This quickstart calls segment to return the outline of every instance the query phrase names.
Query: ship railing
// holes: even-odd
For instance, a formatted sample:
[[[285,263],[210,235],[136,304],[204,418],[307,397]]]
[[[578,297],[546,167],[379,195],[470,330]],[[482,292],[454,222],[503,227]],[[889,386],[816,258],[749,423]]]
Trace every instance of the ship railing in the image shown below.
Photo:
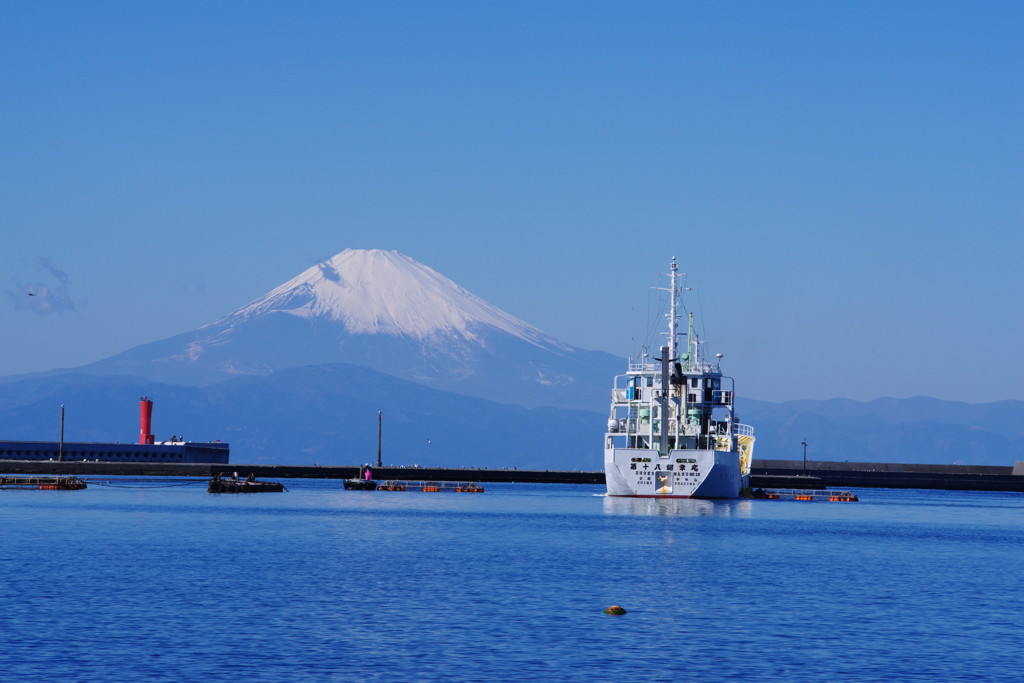
[[[661,433],[661,419],[655,418],[633,417],[614,418],[614,427],[610,427],[609,431],[613,433],[652,433],[656,435]],[[708,434],[700,435],[700,425],[694,424],[678,424],[673,418],[667,421],[669,435],[701,436],[713,439],[717,437],[730,437],[730,422],[713,422],[708,425]],[[731,423],[731,436],[741,436],[754,438],[755,433],[753,427],[742,423]]]
[[[656,418],[652,420],[649,419],[645,421],[643,418],[618,418],[614,420],[614,424],[609,423],[609,433],[616,433],[645,434],[652,433],[659,436],[661,432],[660,420]],[[678,435],[692,435],[685,425],[679,425],[673,420],[668,420],[668,434],[673,436]]]
[[[740,423],[733,423],[733,433],[737,436],[745,436],[754,437],[754,427]]]
[[[633,402],[648,402],[658,400],[662,395],[661,389],[637,387],[638,388],[614,389],[611,392],[611,399],[613,403],[622,404]]]
[[[627,374],[646,373],[659,373],[661,369],[660,363],[628,363]],[[684,372],[695,373],[700,373],[719,374],[719,366],[714,363],[695,362],[691,361],[688,368]]]
[[[715,364],[709,363],[696,363],[691,361],[688,372],[696,372],[714,374],[718,374],[719,370]]]
[[[652,372],[656,372],[660,371],[660,365],[653,363],[628,363],[628,373]]]

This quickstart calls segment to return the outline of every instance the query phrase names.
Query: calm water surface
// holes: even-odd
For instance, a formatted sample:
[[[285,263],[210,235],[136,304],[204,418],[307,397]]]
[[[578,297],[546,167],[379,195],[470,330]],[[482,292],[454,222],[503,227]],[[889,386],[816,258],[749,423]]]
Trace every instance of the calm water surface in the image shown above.
[[[619,680],[1020,680],[1024,574],[1024,494],[860,489],[861,503],[659,501],[603,498],[600,486],[488,485],[486,494],[342,491],[338,482],[289,481],[287,494],[208,495],[204,482],[120,480],[122,486],[158,485],[162,488],[113,488],[91,479],[88,490],[75,492],[0,491],[0,676],[3,680],[152,681],[547,680],[570,681]],[[613,618],[602,613],[611,603],[624,606],[629,614]]]

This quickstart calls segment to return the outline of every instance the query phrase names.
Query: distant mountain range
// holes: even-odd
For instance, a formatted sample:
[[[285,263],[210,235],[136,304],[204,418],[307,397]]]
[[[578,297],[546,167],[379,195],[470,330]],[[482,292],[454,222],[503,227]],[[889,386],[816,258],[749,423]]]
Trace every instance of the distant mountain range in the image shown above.
[[[481,300],[432,270],[397,252],[347,250],[222,318],[190,332],[140,346],[81,368],[0,378],[0,440],[57,440],[60,404],[67,405],[67,441],[134,441],[138,427],[138,396],[154,397],[154,429],[159,439],[176,433],[195,441],[222,440],[232,443],[232,462],[336,465],[366,462],[376,458],[376,413],[384,414],[384,461],[395,464],[600,470],[607,398],[613,376],[624,371],[625,359],[572,347]],[[757,429],[756,459],[801,459],[803,438],[807,438],[809,460],[985,464],[1008,465],[1024,458],[1024,401],[968,404],[925,398],[901,399],[764,402],[738,398],[739,418]]]
[[[820,401],[805,400],[774,403],[737,398],[738,410],[744,422],[754,425],[757,431],[755,458],[800,460],[803,456],[801,441],[808,441],[808,460],[943,464],[1010,465],[1024,458],[1024,401],[1012,401],[972,404],[921,397],[905,399],[882,398],[867,402],[839,399]]]

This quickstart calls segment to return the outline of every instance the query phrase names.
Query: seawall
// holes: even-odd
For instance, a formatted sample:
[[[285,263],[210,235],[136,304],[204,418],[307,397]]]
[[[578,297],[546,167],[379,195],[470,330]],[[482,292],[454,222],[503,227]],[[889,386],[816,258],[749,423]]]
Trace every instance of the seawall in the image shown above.
[[[1024,492],[1024,463],[1008,466],[927,465],[886,463],[808,462],[805,470],[803,461],[754,460],[752,467],[752,487],[789,488],[898,488]],[[206,478],[218,473],[231,475],[235,472],[244,477],[251,473],[261,479],[317,478],[326,479],[344,479],[358,476],[359,466],[318,467],[311,466],[233,464],[69,462],[0,460],[0,474],[66,474],[88,476],[165,476]],[[595,484],[605,484],[602,471],[573,471],[465,468],[372,467],[376,480],[404,480]]]
[[[792,476],[806,474],[821,479],[826,487],[835,488],[857,487],[884,488],[1001,491],[1024,492],[1024,463],[1008,466],[933,465],[921,464],[830,462],[807,462],[805,471],[803,460],[759,460],[755,459],[752,464],[752,481],[761,475]]]
[[[243,478],[251,473],[260,479],[305,478],[343,479],[356,477],[359,473],[359,466],[338,466],[334,467],[242,464],[133,463],[24,461],[0,460],[0,473],[13,474],[58,474],[104,476],[146,476],[209,477],[217,473],[229,476],[236,472]],[[404,467],[370,467],[376,480],[404,480],[595,484],[604,484],[604,472],[501,469]]]

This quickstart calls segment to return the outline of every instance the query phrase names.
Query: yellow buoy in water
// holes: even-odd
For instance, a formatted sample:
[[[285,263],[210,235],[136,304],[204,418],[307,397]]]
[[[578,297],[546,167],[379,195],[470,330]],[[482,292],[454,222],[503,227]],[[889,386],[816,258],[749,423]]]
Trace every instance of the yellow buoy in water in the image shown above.
[[[620,606],[616,605],[612,605],[604,610],[605,614],[616,615],[623,615],[627,613],[625,609]]]

